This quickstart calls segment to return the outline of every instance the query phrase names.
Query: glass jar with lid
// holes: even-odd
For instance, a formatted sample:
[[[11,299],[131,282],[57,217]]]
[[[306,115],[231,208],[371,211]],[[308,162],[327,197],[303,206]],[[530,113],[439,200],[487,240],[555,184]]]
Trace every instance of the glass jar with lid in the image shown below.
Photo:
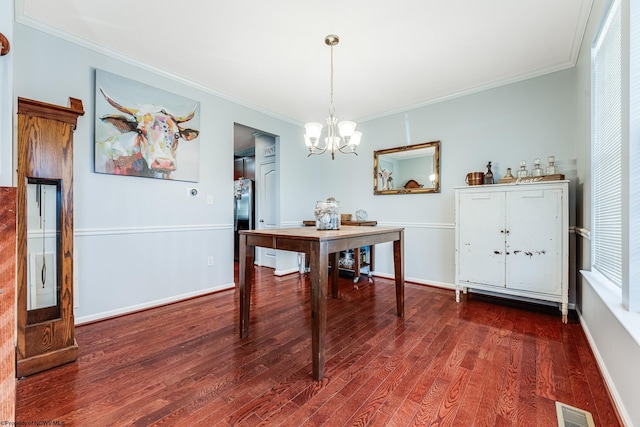
[[[525,178],[529,176],[529,173],[527,169],[526,168],[526,160],[525,162],[524,160],[520,162],[520,170],[517,171],[517,177],[520,178]]]
[[[319,230],[336,230],[340,228],[340,202],[331,197],[324,201],[317,201],[314,213],[316,224],[316,228]]]
[[[548,157],[548,161],[549,165],[546,168],[546,175],[553,175],[557,174],[557,168],[555,165],[555,156],[550,156]]]
[[[534,167],[531,172],[531,176],[535,177],[539,177],[544,175],[544,171],[543,170],[540,166],[540,160],[541,159],[537,158],[535,159],[534,160]]]

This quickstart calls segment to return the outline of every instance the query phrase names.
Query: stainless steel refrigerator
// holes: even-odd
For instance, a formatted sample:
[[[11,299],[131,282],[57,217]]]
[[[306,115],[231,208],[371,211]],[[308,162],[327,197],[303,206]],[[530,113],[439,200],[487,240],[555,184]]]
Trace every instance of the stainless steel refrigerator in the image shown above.
[[[255,229],[255,203],[254,180],[250,179],[239,179],[234,182],[234,196],[235,200],[234,207],[234,260],[238,261],[239,245],[239,239],[238,230],[251,230]]]

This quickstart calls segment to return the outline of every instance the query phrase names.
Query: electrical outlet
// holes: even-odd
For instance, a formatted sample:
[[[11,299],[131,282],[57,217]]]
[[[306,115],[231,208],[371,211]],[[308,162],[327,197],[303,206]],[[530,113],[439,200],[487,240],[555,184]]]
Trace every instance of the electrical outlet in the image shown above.
[[[207,261],[207,265],[209,266],[213,266],[214,264],[214,257],[212,256],[208,256]]]
[[[213,197],[212,195],[208,195],[207,198],[207,205],[213,205]]]
[[[187,187],[188,193],[191,196],[197,196],[198,194],[198,190],[197,188],[193,188],[189,187],[188,189]]]

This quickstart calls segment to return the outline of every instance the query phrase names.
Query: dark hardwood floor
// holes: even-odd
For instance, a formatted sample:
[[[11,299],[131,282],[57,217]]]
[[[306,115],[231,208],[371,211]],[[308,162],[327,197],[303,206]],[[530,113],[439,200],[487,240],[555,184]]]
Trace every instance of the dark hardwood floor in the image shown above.
[[[356,287],[348,277],[341,278],[339,299],[329,299],[325,378],[319,383],[311,379],[309,284],[307,277],[296,274],[278,278],[269,269],[256,268],[249,338],[240,340],[238,326],[238,293],[230,290],[76,328],[80,354],[77,362],[22,379],[18,382],[17,421],[56,421],[67,426],[181,425],[186,426],[255,426],[259,425],[312,426],[370,425],[375,426],[442,425],[463,426],[556,426],[555,400],[590,411],[598,427],[621,425],[580,325],[575,321],[562,325],[559,312],[531,311],[476,297],[466,297],[456,305],[453,291],[408,284],[405,290],[405,319],[396,318],[393,281],[374,277],[372,284],[364,277]]]

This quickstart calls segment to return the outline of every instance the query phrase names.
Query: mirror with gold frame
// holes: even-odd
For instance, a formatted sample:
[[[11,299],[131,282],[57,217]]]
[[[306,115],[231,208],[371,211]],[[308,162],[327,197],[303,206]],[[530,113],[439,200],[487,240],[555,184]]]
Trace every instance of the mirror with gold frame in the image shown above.
[[[440,193],[440,141],[429,142],[374,151],[374,195],[434,193]]]

